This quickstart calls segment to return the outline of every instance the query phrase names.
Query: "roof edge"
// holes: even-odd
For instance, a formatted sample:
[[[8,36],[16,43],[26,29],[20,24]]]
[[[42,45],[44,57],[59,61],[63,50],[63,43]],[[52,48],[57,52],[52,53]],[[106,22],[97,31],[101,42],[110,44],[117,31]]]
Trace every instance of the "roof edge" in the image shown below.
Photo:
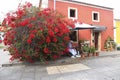
[[[114,8],[107,7],[98,5],[87,3],[78,1],[68,0],[56,0],[59,1],[66,1],[76,3],[85,4],[83,5],[88,5],[96,7],[102,8],[110,10],[113,10]]]
[[[120,21],[120,19],[113,19],[116,21]]]

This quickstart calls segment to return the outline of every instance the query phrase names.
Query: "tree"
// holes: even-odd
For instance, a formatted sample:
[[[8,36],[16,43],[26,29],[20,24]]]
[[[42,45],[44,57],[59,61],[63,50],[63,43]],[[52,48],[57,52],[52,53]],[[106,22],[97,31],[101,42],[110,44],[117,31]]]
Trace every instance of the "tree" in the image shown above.
[[[27,4],[20,7],[19,7],[17,11],[7,14],[7,17],[4,22],[5,27],[9,27],[9,29],[5,34],[4,39],[4,43],[7,47],[7,49],[10,53],[12,57],[11,56],[10,60],[18,59],[21,61],[25,61],[30,62],[39,61],[44,62],[48,60],[53,60],[57,59],[61,57],[61,55],[66,54],[68,50],[67,51],[67,46],[69,39],[69,31],[68,26],[74,27],[74,25],[70,22],[66,20],[65,19],[62,14],[47,8],[48,9],[38,10],[40,9],[35,7],[30,3],[25,3]]]
[[[42,0],[39,0],[39,8],[41,9],[42,4]]]

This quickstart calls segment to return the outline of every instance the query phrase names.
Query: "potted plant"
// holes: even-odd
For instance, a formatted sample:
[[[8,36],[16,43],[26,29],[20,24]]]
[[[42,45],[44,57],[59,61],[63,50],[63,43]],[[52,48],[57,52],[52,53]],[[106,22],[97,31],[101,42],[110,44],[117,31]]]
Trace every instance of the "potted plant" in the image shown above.
[[[89,46],[83,46],[82,49],[83,53],[85,56],[86,58],[88,56],[89,50]]]
[[[95,52],[96,56],[99,56],[99,51],[97,49]]]
[[[96,50],[94,46],[91,47],[91,54],[92,52],[93,56],[96,56],[96,51],[95,53]]]
[[[89,52],[90,56],[94,54],[95,54],[95,47],[92,46],[92,48],[91,46]]]

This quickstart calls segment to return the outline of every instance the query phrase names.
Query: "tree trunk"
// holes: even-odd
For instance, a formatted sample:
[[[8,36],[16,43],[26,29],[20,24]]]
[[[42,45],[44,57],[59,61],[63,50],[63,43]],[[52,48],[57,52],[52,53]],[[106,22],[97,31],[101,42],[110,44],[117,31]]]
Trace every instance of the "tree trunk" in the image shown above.
[[[42,4],[42,0],[39,0],[39,9],[41,9]]]

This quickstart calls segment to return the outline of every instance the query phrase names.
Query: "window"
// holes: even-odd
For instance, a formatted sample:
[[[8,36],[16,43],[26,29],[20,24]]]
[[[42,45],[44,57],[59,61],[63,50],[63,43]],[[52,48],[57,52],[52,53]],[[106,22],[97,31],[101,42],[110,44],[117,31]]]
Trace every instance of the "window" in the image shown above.
[[[99,14],[95,13],[93,15],[94,20],[98,20],[98,15]]]
[[[74,9],[70,9],[70,17],[75,17],[75,10]]]
[[[70,35],[69,33],[70,40],[75,41],[77,41],[77,31],[71,31]]]
[[[73,19],[77,19],[77,8],[68,8],[68,18]]]
[[[92,21],[97,22],[99,22],[99,12],[97,12],[93,11],[92,14]]]

